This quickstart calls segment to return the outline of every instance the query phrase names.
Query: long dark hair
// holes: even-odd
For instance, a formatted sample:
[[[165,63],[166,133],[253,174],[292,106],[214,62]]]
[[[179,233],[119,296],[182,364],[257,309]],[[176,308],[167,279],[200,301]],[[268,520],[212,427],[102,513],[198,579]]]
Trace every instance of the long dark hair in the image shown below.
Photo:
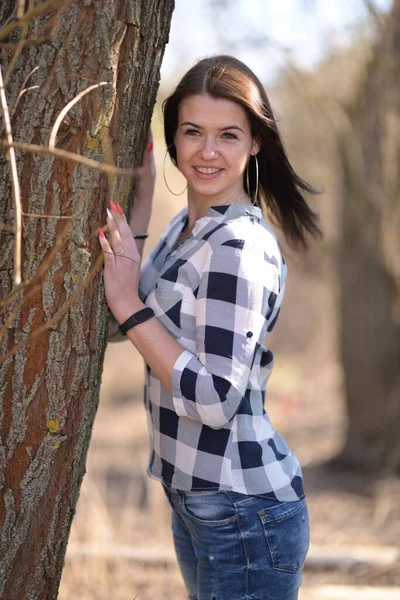
[[[203,59],[196,63],[183,77],[173,93],[163,103],[164,127],[165,140],[171,160],[177,167],[177,158],[174,139],[178,126],[178,110],[180,102],[187,97],[199,94],[207,94],[213,97],[227,99],[237,103],[243,107],[249,120],[252,135],[260,144],[260,150],[257,156],[259,167],[259,184],[257,200],[260,206],[266,210],[272,222],[282,228],[290,246],[308,248],[308,235],[316,238],[322,235],[317,214],[309,207],[302,194],[303,191],[315,194],[319,192],[297,175],[288,160],[275,118],[265,91],[260,81],[246,65],[234,57],[225,54]],[[249,190],[244,176],[243,186],[249,197],[254,197],[256,184],[254,164],[249,164]]]

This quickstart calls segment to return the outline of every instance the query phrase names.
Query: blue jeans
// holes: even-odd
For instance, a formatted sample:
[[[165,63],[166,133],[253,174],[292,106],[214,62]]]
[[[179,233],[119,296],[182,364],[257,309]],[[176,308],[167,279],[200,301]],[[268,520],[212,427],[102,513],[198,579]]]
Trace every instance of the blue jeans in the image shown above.
[[[184,492],[163,486],[172,508],[172,527],[176,554],[190,600],[296,600],[302,579],[302,568],[309,545],[309,520],[305,496],[299,501],[281,502],[262,496],[250,496],[228,491]]]

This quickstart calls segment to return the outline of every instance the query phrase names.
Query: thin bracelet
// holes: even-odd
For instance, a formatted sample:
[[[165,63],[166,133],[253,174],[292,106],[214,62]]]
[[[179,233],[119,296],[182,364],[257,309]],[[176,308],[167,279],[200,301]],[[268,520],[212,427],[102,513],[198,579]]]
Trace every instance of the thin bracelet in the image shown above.
[[[143,239],[143,240],[148,238],[149,236],[149,234],[147,233],[145,234],[133,234],[133,238],[136,239]]]

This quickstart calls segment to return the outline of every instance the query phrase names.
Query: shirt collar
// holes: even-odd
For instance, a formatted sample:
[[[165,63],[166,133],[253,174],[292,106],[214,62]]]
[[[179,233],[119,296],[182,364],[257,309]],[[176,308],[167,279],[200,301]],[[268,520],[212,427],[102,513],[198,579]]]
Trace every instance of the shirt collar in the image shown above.
[[[252,205],[235,203],[237,204],[219,205],[215,206],[211,206],[206,209],[206,215],[210,217],[219,217],[223,216],[230,217],[234,217],[244,215],[252,215],[262,218],[262,213],[260,207]]]
[[[206,215],[196,221],[191,234],[194,237],[200,233],[203,229],[212,220],[218,222],[226,221],[237,218],[241,216],[254,216],[259,219],[262,219],[262,213],[260,207],[251,205],[231,204],[229,205],[223,205],[211,206],[206,209]],[[187,208],[186,210],[186,216],[187,214]]]

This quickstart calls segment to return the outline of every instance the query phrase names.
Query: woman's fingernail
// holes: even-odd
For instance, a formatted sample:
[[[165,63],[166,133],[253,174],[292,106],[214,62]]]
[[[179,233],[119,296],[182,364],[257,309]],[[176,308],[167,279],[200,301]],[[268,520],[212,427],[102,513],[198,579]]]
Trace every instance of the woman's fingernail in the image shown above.
[[[113,220],[113,216],[111,212],[107,207],[106,210],[108,216],[110,220]]]
[[[151,142],[148,146],[146,150],[147,153],[151,152],[153,148],[153,142]]]
[[[117,208],[114,202],[112,201],[114,200],[110,200],[110,205],[111,209],[113,212],[117,212]]]
[[[120,215],[123,215],[124,213],[123,209],[122,208],[118,202],[116,206],[116,207]]]
[[[103,238],[105,237],[105,235],[101,227],[99,225],[98,227],[98,232],[100,237]]]

